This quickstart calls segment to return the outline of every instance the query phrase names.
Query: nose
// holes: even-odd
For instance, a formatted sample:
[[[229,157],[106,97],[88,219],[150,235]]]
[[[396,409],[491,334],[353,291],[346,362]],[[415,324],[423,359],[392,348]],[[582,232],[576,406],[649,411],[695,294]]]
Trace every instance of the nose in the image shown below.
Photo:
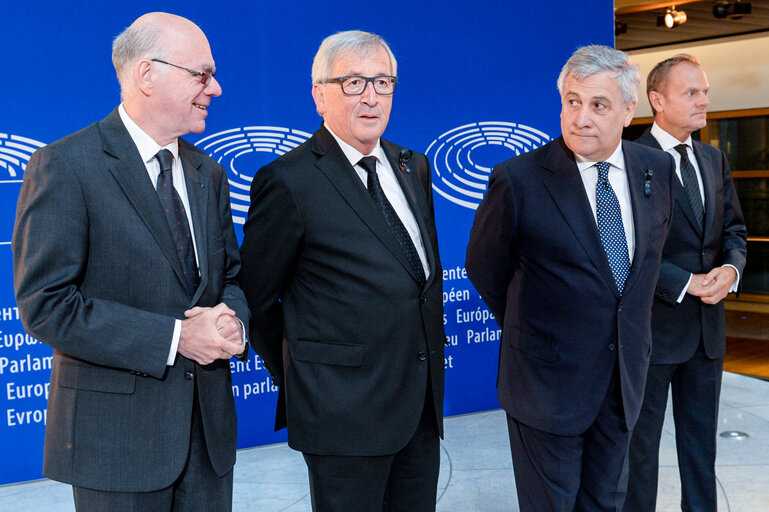
[[[222,90],[221,86],[215,76],[211,76],[210,81],[206,85],[203,92],[207,95],[213,97],[217,97],[222,94]]]
[[[373,82],[367,82],[364,89],[363,93],[361,95],[361,102],[371,106],[375,105],[378,101],[378,95],[375,90]]]
[[[574,113],[574,124],[580,127],[585,127],[590,125],[592,120],[590,114],[589,106],[582,106]]]
[[[701,93],[700,96],[699,106],[705,107],[709,106],[709,98],[706,93]]]

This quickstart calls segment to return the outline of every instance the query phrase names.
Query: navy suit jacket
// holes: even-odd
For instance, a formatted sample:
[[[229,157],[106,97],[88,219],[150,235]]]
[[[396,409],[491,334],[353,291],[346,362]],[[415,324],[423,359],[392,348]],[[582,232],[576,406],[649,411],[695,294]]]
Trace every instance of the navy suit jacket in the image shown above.
[[[180,139],[179,145],[193,221],[201,280],[193,297],[189,296],[167,220],[138,151],[115,109],[106,119],[38,150],[28,162],[19,198],[13,240],[15,293],[22,321],[27,332],[54,348],[43,467],[44,476],[75,485],[105,491],[144,492],[167,487],[181,474],[188,451],[194,392],[197,387],[208,452],[215,471],[222,476],[234,466],[237,430],[228,360],[220,360],[202,367],[178,354],[174,366],[166,366],[175,322],[187,308],[227,303],[247,326],[249,315],[244,297],[234,278],[241,265],[231,215],[225,169],[195,147]]]
[[[652,364],[678,364],[690,359],[702,338],[707,356],[713,359],[724,356],[726,331],[724,300],[714,305],[705,304],[697,297],[686,294],[680,304],[677,299],[693,273],[704,274],[716,267],[725,264],[733,265],[742,275],[745,267],[747,232],[726,156],[722,151],[698,141],[693,141],[693,150],[702,178],[705,195],[705,213],[704,228],[699,226],[680,180],[676,178],[674,212],[670,235],[663,249],[663,259],[652,311],[653,348]],[[636,142],[661,150],[660,144],[647,129]]]
[[[433,402],[426,404],[442,433],[445,337],[442,313],[442,276],[433,211],[430,168],[426,156],[413,152],[406,172],[399,168],[400,147],[382,139],[382,145],[419,226],[431,272],[422,288],[398,242],[333,136],[322,126],[308,141],[261,169],[253,179],[249,212],[241,251],[244,263],[239,279],[253,313],[250,341],[280,385],[285,405],[279,400],[276,427],[288,426],[289,446],[304,452],[321,455],[382,455],[396,453],[410,440],[420,420],[427,395]]]
[[[476,214],[467,251],[467,273],[502,328],[497,395],[503,408],[517,420],[533,428],[560,435],[576,435],[585,431],[595,419],[618,361],[625,421],[631,429],[640,410],[651,346],[650,311],[664,243],[671,221],[674,168],[672,157],[631,142],[622,142],[633,213],[636,246],[623,295],[618,294],[575,160],[561,137],[542,147],[495,166],[486,194]],[[645,180],[651,191],[645,195]]]

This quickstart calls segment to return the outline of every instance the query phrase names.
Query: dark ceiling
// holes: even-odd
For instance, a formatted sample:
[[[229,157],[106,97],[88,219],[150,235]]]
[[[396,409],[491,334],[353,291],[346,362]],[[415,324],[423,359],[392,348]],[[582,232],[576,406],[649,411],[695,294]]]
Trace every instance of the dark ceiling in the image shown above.
[[[657,25],[657,17],[666,13],[666,7],[674,2],[640,2],[632,6],[633,2],[617,2],[616,20],[627,25],[627,32],[616,36],[615,41],[616,48],[623,50],[630,50],[743,34],[769,31],[769,0],[752,0],[752,13],[739,19],[716,19],[713,14],[713,8],[717,1],[707,1],[681,2],[677,4],[676,11],[686,11],[687,22],[672,29]]]

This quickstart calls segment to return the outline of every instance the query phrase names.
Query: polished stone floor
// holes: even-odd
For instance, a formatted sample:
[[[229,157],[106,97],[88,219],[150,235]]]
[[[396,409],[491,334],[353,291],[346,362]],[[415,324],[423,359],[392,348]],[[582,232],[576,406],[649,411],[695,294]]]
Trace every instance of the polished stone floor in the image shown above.
[[[446,438],[442,445],[442,453],[438,508],[440,512],[473,512],[518,511],[504,413],[497,410],[446,419]],[[769,382],[725,372],[722,389],[719,431],[741,431],[750,435],[744,439],[718,438],[719,512],[756,512],[769,510]],[[234,508],[235,512],[305,512],[310,510],[306,470],[302,456],[282,444],[239,451],[235,473]],[[0,511],[74,512],[69,486],[45,480],[32,483],[0,486]],[[679,510],[680,492],[678,482],[672,413],[668,410],[661,451],[660,488],[657,509],[664,512]]]

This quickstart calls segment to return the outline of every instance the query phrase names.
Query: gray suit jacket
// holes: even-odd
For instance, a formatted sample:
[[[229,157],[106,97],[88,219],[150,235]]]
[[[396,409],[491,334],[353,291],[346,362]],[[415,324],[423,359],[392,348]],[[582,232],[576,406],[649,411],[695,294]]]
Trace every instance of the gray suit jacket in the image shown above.
[[[186,289],[168,225],[140,155],[115,110],[105,119],[36,151],[27,167],[19,199],[13,241],[15,291],[22,322],[29,333],[54,348],[43,471],[47,477],[85,487],[113,491],[150,491],[170,485],[182,471],[188,448],[193,394],[197,384],[207,446],[215,470],[222,475],[231,469],[235,461],[236,421],[228,361],[220,360],[204,368],[178,354],[174,366],[166,366],[175,319],[181,319],[187,308],[226,302],[246,325],[249,313],[242,293],[234,280],[241,265],[230,210],[226,171],[188,142],[179,141],[191,209],[201,275],[201,284],[191,299]]]

